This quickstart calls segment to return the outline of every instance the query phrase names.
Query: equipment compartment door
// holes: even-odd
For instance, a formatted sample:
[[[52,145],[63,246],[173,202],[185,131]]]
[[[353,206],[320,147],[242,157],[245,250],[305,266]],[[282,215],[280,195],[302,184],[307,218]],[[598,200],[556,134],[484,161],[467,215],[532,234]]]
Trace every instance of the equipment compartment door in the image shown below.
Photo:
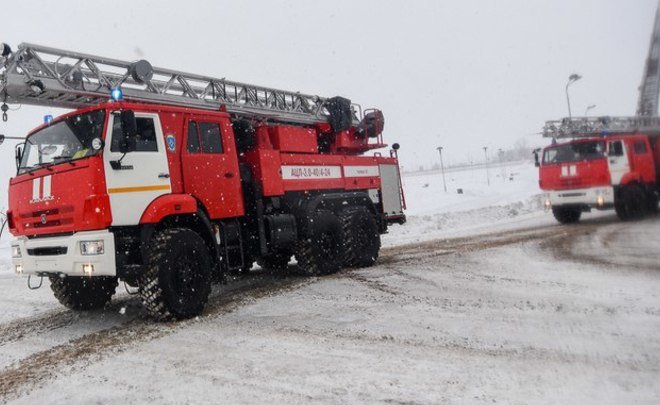
[[[232,128],[229,120],[214,117],[194,116],[185,120],[186,144],[181,153],[185,192],[195,196],[204,206],[212,219],[235,217],[244,214],[239,168]]]
[[[403,216],[402,198],[401,197],[399,179],[399,169],[397,165],[379,165],[379,169],[381,178],[382,196],[383,210],[387,218],[398,218]]]
[[[106,140],[111,140],[105,144],[104,157],[104,163],[107,191],[110,198],[113,226],[126,225],[137,225],[144,211],[153,200],[160,196],[171,192],[169,171],[161,125],[158,114],[140,113],[135,113],[138,132],[135,150],[129,152],[122,158],[123,154],[119,152],[119,139],[121,132],[121,121],[119,115],[115,114],[111,117]],[[113,169],[109,161],[117,161],[121,159],[121,169]]]

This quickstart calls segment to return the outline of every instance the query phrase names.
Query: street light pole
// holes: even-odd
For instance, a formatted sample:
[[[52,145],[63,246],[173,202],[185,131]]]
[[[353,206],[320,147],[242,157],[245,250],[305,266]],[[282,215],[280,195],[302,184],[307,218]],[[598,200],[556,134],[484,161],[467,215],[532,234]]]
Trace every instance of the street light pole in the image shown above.
[[[446,194],[447,190],[445,176],[444,169],[444,167],[442,155],[443,146],[442,148],[441,146],[436,148],[439,152],[440,157],[441,169],[442,176],[443,182],[444,191]]]
[[[582,78],[583,77],[578,74],[574,73],[569,76],[569,79],[566,85],[565,90],[567,102],[568,107],[569,119],[572,118],[570,103],[570,100],[568,90],[569,85],[573,83]]]
[[[503,162],[504,152],[501,148],[499,149],[498,150],[498,154],[501,172],[501,174],[503,182],[506,181],[506,169]]]
[[[585,117],[586,117],[588,113],[591,109],[595,108],[597,106],[594,104],[587,106],[585,110],[585,115],[584,113]]]
[[[487,146],[484,146],[483,148],[485,155],[486,163],[487,181],[488,186],[490,186],[489,171],[488,159],[487,150]]]

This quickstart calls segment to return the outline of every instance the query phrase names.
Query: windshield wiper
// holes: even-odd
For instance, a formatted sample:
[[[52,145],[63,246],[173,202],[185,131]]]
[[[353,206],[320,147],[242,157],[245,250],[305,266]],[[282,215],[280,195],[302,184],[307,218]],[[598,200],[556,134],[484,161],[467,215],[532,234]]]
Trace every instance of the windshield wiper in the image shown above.
[[[64,163],[64,162],[68,163],[73,166],[75,166],[73,156],[58,156],[53,159],[53,163],[55,164]]]
[[[45,168],[50,171],[54,170],[50,167],[55,163],[51,162],[44,162],[42,163],[37,163],[32,166],[31,166],[26,169],[32,169]]]

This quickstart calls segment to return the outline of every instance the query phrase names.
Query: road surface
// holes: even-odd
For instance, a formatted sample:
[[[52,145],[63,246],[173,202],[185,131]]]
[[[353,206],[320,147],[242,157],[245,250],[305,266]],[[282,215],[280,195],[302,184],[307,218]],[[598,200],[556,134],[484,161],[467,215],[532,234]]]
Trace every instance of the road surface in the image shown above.
[[[637,222],[620,222],[613,216],[601,216],[570,226],[553,225],[385,248],[376,266],[365,269],[348,269],[330,277],[308,278],[267,274],[259,271],[215,289],[204,316],[178,323],[154,323],[147,318],[137,299],[123,292],[103,311],[76,314],[52,304],[38,304],[9,290],[17,320],[4,316],[0,325],[0,401],[15,403],[341,403],[541,403],[660,403],[660,216]]]

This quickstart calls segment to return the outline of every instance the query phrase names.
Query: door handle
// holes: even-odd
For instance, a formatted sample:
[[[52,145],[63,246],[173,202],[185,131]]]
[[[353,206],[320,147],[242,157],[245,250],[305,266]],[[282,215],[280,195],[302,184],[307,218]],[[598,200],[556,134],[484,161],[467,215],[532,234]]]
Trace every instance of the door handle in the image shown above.
[[[227,178],[232,178],[234,177],[234,173],[232,172],[227,172],[223,175]]]
[[[160,178],[165,179],[170,178],[170,175],[166,173],[161,173],[157,176]]]

